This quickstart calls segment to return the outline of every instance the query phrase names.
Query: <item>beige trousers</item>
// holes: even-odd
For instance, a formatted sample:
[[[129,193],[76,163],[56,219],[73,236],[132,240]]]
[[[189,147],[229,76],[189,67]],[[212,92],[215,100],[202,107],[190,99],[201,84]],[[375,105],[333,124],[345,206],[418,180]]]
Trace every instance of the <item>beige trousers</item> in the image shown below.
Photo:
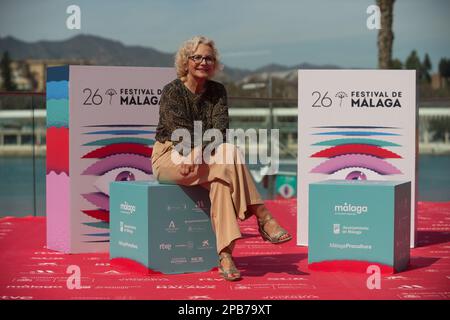
[[[217,249],[218,253],[241,236],[237,218],[243,220],[250,216],[247,206],[264,203],[256,187],[253,179],[244,161],[241,151],[234,144],[224,143],[219,146],[207,163],[195,164],[193,172],[183,176],[179,171],[179,165],[176,160],[179,155],[175,150],[171,141],[161,143],[157,141],[154,146],[151,158],[153,173],[158,181],[174,183],[186,186],[200,185],[208,190],[211,203],[211,219],[213,229],[216,235]]]

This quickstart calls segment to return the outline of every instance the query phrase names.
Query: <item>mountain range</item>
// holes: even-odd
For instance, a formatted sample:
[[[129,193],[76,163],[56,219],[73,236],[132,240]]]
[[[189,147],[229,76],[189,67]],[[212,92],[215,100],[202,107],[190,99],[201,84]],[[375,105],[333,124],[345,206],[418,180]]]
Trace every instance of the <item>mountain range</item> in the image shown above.
[[[56,60],[60,59],[64,60],[87,61],[91,64],[100,65],[108,65],[162,67],[173,67],[174,53],[168,53],[149,47],[125,45],[119,41],[103,38],[98,36],[81,34],[65,40],[57,41],[51,41],[43,40],[35,42],[26,42],[10,36],[0,37],[0,55],[5,51],[9,52],[11,59],[15,60],[30,59]],[[293,66],[285,66],[277,64],[270,64],[254,70],[235,68],[224,66],[224,70],[217,76],[221,81],[243,83],[257,79],[262,80],[267,79],[269,72],[272,77],[276,77],[289,82],[297,80],[297,69],[335,69],[340,67],[333,65],[315,65],[307,63],[303,63]]]

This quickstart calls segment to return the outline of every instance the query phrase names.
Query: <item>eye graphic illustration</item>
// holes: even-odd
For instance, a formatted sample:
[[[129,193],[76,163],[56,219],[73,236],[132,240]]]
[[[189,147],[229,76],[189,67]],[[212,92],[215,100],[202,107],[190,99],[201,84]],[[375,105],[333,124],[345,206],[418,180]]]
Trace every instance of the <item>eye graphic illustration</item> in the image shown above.
[[[353,136],[398,136],[398,134],[394,133],[383,132],[363,131],[345,131],[341,132],[337,131],[332,131],[334,132],[329,132],[317,133],[314,135],[334,135]]]
[[[107,130],[103,131],[100,131],[88,132],[84,134],[91,135],[105,134],[118,135],[132,135],[147,134],[156,133],[156,131],[152,131],[136,130]]]
[[[278,189],[278,192],[285,198],[289,198],[293,196],[295,192],[294,188],[291,185],[287,184],[283,184],[285,185],[281,185]]]
[[[343,145],[339,145],[331,148],[325,149],[314,154],[310,157],[322,157],[329,158],[346,154],[351,154],[356,153],[369,155],[380,158],[401,158],[399,155],[386,149],[375,146],[364,144],[347,144]]]
[[[84,144],[84,146],[105,146],[110,145],[116,143],[133,143],[144,144],[154,143],[154,140],[142,138],[138,138],[130,137],[128,138],[112,138],[93,141],[89,143]]]
[[[347,168],[358,167],[370,169],[382,175],[400,174],[401,171],[386,161],[372,156],[356,154],[347,154],[345,155],[337,156],[329,159],[322,163],[317,166],[310,171],[313,173],[319,173],[332,174],[342,169]]]
[[[117,155],[112,155],[100,160],[89,167],[81,174],[86,175],[94,175],[98,176],[102,175],[111,170],[121,167],[129,167],[139,169],[147,173],[148,174],[152,174],[150,159],[140,155],[130,154],[115,154]]]
[[[96,149],[82,157],[83,158],[104,158],[111,155],[124,153],[135,154],[141,155],[146,157],[150,157],[152,153],[152,148],[147,147],[147,146],[135,143],[119,143],[115,144],[107,145],[101,148]]]
[[[340,135],[346,137],[318,142],[313,144],[313,146],[328,146],[328,148],[323,149],[311,155],[310,158],[325,158],[327,159],[311,169],[310,173],[317,173],[330,175],[333,179],[350,180],[376,180],[388,175],[403,174],[397,167],[390,163],[387,159],[401,159],[402,157],[398,154],[385,148],[386,147],[395,147],[400,145],[389,141],[377,139],[359,138],[357,137],[378,136],[399,136],[399,134],[385,131],[377,132],[372,129],[386,129],[389,127],[367,127],[357,126],[349,127],[341,126],[339,127],[327,127],[325,128],[344,129],[371,129],[368,131],[336,131],[316,133],[312,135]],[[395,129],[390,126],[389,129]]]
[[[103,174],[95,181],[94,186],[101,192],[109,196],[109,185],[111,181],[133,181],[148,180],[152,180],[152,175],[142,170],[136,168],[128,167],[120,167],[109,171]]]
[[[156,131],[152,130],[143,130],[123,128],[123,125],[105,125],[97,127],[108,127],[108,130],[91,131],[83,134],[88,135],[102,135],[119,136],[93,140],[82,145],[96,148],[84,155],[81,159],[96,159],[96,161],[87,167],[81,174],[99,177],[92,183],[97,192],[92,192],[81,194],[82,197],[96,209],[91,209],[81,210],[84,214],[99,221],[84,223],[85,225],[99,229],[104,231],[96,233],[83,234],[93,239],[85,242],[108,242],[109,240],[100,238],[105,237],[109,237],[109,233],[104,232],[109,228],[109,183],[115,181],[153,180],[150,157],[152,155],[154,140],[145,138]],[[136,125],[132,127],[149,127],[142,125]],[[122,129],[113,129],[118,127]]]
[[[132,172],[128,171],[123,171],[121,168],[120,173],[119,173],[114,176],[116,176],[115,181],[136,181],[135,176]]]
[[[392,142],[381,140],[374,139],[354,138],[346,138],[342,139],[335,139],[318,142],[312,145],[315,146],[336,146],[350,144],[360,144],[377,146],[382,147],[399,147],[400,145]]]
[[[367,180],[366,174],[362,173],[364,172],[356,171],[352,171],[350,174],[346,175],[346,180]]]

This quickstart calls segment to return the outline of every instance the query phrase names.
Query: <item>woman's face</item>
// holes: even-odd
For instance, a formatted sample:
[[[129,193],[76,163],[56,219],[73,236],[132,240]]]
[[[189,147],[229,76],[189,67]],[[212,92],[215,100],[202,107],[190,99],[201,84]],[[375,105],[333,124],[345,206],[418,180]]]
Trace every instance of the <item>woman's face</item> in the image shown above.
[[[215,65],[215,61],[214,52],[212,48],[208,45],[200,44],[195,52],[189,57],[188,62],[188,74],[196,78],[205,79],[212,77],[214,73]]]

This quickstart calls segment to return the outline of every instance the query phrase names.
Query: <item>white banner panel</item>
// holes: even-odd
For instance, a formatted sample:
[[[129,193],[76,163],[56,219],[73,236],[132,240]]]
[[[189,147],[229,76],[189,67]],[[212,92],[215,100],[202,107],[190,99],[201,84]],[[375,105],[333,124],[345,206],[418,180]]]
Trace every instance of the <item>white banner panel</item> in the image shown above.
[[[109,248],[109,183],[114,181],[154,180],[150,159],[155,141],[155,135],[159,117],[159,102],[163,87],[177,77],[174,68],[129,67],[109,66],[71,66],[48,67],[47,74],[47,171],[46,183],[47,223],[47,248],[68,253],[106,252]]]
[[[297,195],[298,205],[297,245],[308,245],[308,185],[313,182],[334,179],[347,179],[393,181],[411,181],[411,247],[415,247],[416,235],[416,214],[417,122],[416,89],[416,76],[414,70],[298,70],[298,191]]]

